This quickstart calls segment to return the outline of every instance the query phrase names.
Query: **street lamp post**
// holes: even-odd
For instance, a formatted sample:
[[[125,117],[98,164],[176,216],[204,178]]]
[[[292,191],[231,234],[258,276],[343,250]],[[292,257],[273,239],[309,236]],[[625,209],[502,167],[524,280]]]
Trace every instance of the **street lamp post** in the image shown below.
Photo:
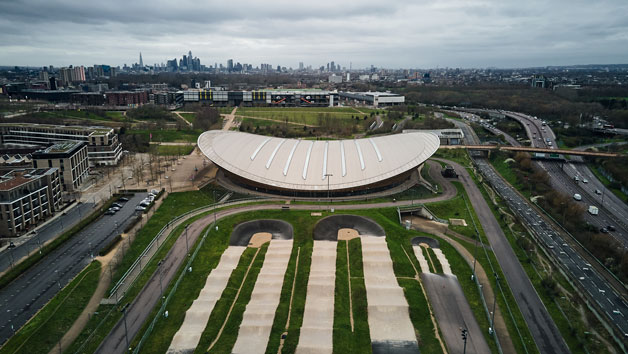
[[[187,254],[189,255],[189,251],[188,238],[188,231],[189,225],[187,225],[185,229],[185,233],[186,247]]]
[[[494,320],[496,308],[496,303],[497,289],[499,286],[499,278],[497,274],[498,273],[494,273],[496,281],[496,286],[494,290],[494,295],[493,310],[491,316],[491,325],[489,329],[489,333],[492,334],[494,331]]]
[[[472,280],[475,280],[475,272],[477,257],[477,251],[478,247],[477,246],[477,242],[480,236],[479,237],[479,233],[476,233],[476,238],[474,248],[474,259],[473,264],[472,277],[471,275]]]
[[[462,329],[462,337],[464,344],[463,350],[463,354],[466,354],[466,349],[468,333],[467,329]]]
[[[332,200],[331,202],[330,191],[330,177],[334,175],[332,174],[327,173],[327,174],[323,175],[327,178],[328,190],[328,198],[331,205]]]
[[[163,272],[162,270],[163,260],[162,260],[158,262],[159,276],[160,292],[160,296],[162,303],[162,307],[163,305],[164,300],[163,297],[163,289],[162,280]]]
[[[126,347],[129,348],[128,330],[126,318],[127,313],[127,309],[129,305],[128,303],[122,308],[121,312],[123,312],[123,316],[124,322],[125,331]]]

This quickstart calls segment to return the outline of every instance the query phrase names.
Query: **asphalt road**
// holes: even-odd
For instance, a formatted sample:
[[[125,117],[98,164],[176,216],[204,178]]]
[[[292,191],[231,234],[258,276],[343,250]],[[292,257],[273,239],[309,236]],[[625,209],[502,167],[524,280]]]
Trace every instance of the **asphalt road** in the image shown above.
[[[454,166],[465,189],[474,208],[504,275],[535,342],[541,353],[570,353],[563,338],[537,293],[511,247],[499,224],[477,186],[463,167],[457,163],[449,162]]]
[[[92,254],[96,254],[114,236],[123,230],[131,215],[135,214],[135,206],[147,195],[143,193],[134,195],[115,215],[104,215],[45,257],[6,287],[0,290],[0,310],[3,320],[0,324],[0,343],[4,343],[8,339],[68,283],[90,262]]]
[[[462,353],[464,349],[464,343],[461,339],[462,329],[468,330],[466,353],[474,353],[481,354],[490,353],[490,349],[483,335],[483,331],[479,326],[475,318],[468,302],[456,277],[448,275],[427,273],[422,273],[420,276],[425,287],[439,327],[447,345],[448,350],[452,353]]]
[[[580,194],[582,198],[580,202],[585,209],[591,205],[599,207],[599,215],[584,214],[584,219],[599,230],[612,225],[617,231],[609,232],[611,236],[628,247],[628,206],[604,186],[584,164],[564,163],[557,161],[539,161],[536,163],[550,175],[552,187],[568,195]],[[508,112],[508,116],[520,122],[524,127],[534,147],[556,147],[556,137],[550,127],[542,125],[542,121],[526,115],[518,113]],[[596,189],[603,192],[599,195],[595,193]],[[574,179],[575,175],[580,179],[577,183]]]
[[[56,219],[38,229],[35,236],[24,236],[30,238],[12,249],[6,249],[0,253],[0,272],[3,272],[10,268],[16,261],[35,252],[48,241],[55,238],[75,225],[84,217],[91,213],[94,204],[90,203],[82,203],[75,206]]]
[[[628,334],[628,305],[616,291],[610,287],[604,278],[562,238],[561,234],[553,230],[534,209],[528,206],[527,201],[517,193],[500,178],[486,161],[476,160],[477,166],[490,183],[504,199],[512,211],[516,213],[519,218],[542,242],[546,250],[554,259],[558,260],[571,279],[579,288],[583,289],[621,333]]]

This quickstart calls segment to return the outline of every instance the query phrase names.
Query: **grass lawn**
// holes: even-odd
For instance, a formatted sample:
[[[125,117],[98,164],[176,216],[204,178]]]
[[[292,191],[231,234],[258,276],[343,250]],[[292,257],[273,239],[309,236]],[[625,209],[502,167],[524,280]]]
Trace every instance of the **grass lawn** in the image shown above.
[[[107,115],[106,116],[111,118],[112,120],[117,121],[123,121],[127,119],[123,112],[119,111],[108,111],[104,113]]]
[[[65,333],[79,316],[89,301],[97,286],[101,270],[101,263],[95,260],[80,273],[25,325],[1,348],[0,353],[47,353],[53,350]]]
[[[191,210],[204,206],[209,205],[213,202],[212,195],[208,193],[193,191],[187,192],[178,192],[169,194],[155,213],[146,224],[137,234],[132,246],[123,258],[122,262],[114,274],[110,288],[111,289],[128,269],[139,255],[145,248],[159,231],[164,226],[175,217]]]
[[[334,353],[371,353],[371,344],[368,320],[368,315],[365,286],[363,276],[361,244],[360,239],[354,239],[350,241],[339,241],[337,247],[335,290],[335,300],[333,334],[333,347]],[[348,270],[347,263],[347,246],[349,250],[349,265],[351,273],[351,295],[353,311],[354,331],[351,332],[349,294]]]
[[[586,165],[589,167],[592,172],[604,185],[605,186],[609,189],[621,200],[625,203],[628,203],[628,196],[625,194],[620,190],[616,188],[612,188],[610,187],[611,183],[605,176],[601,174],[599,170],[593,165],[591,164]]]
[[[468,199],[462,185],[458,182],[452,182],[458,190],[458,197],[451,200],[428,204],[427,207],[439,217],[445,219],[452,218],[464,218],[467,222],[467,227],[450,225],[450,229],[457,232],[472,238],[476,238],[476,233],[473,222],[477,225],[478,231],[482,242],[488,244],[486,237],[472,205],[468,205]],[[538,352],[536,346],[510,289],[506,282],[502,281],[503,296],[498,296],[498,302],[505,316],[505,321],[509,332],[513,338],[513,342],[518,351],[524,351],[524,344],[529,352]],[[496,258],[492,251],[485,250],[478,253],[478,260],[483,266],[486,272],[490,274],[495,270],[501,279],[505,279],[502,273]],[[491,286],[495,289],[498,289],[494,277],[490,277]],[[474,250],[474,245],[464,245],[472,254]],[[511,317],[508,311],[508,307],[512,313]],[[521,334],[521,338],[517,333],[517,329]],[[519,262],[524,262],[520,258]],[[465,205],[465,198],[467,201]],[[489,199],[488,203],[491,204]]]
[[[158,155],[173,156],[185,155],[189,155],[194,149],[196,145],[158,145],[157,151]]]
[[[578,335],[591,330],[591,322],[597,333],[608,334],[600,322],[592,316],[587,316],[588,323],[583,322],[582,311],[588,311],[583,305],[583,300],[580,296],[576,296],[579,292],[574,289],[560,272],[556,271],[549,273],[543,268],[543,263],[548,265],[549,261],[542,252],[525,250],[516,242],[519,237],[523,237],[529,235],[521,225],[515,224],[517,233],[511,232],[504,219],[500,217],[498,207],[492,203],[485,188],[480,184],[480,189],[502,229],[536,291],[547,309],[569,347],[573,353],[604,352],[606,348],[594,336]],[[569,295],[553,297],[542,284],[542,278],[550,274]],[[509,210],[501,198],[496,197],[499,207]],[[615,342],[608,336],[604,339],[613,344]]]
[[[340,119],[353,124],[356,121],[354,116],[360,116],[360,122],[365,115],[363,115],[355,111],[345,112],[338,112],[330,108],[330,110],[323,108],[291,109],[293,108],[279,109],[242,108],[240,108],[235,114],[251,118],[266,118],[275,120],[292,122],[301,124],[316,125],[321,125],[320,117],[327,115],[335,119]]]
[[[158,129],[152,130],[142,130],[130,129],[126,130],[125,134],[132,134],[143,135],[146,137],[146,141],[150,139],[150,135],[152,134],[152,142],[186,142],[197,143],[198,137],[203,131],[198,129],[182,130],[168,130],[164,129],[162,130]]]
[[[248,248],[242,256],[238,265],[234,270],[224,291],[214,308],[195,352],[200,353],[206,353],[211,345],[217,337],[226,318],[226,324],[224,329],[211,351],[214,353],[230,353],[237,338],[240,323],[241,323],[246,306],[249,301],[256,281],[263,264],[268,245],[266,244],[258,251],[258,249]],[[236,301],[236,294],[242,284],[241,291]],[[236,302],[230,315],[229,311],[235,299]],[[250,271],[246,275],[249,265],[251,265]]]
[[[184,119],[191,123],[195,123],[194,122],[196,118],[196,113],[179,113]]]

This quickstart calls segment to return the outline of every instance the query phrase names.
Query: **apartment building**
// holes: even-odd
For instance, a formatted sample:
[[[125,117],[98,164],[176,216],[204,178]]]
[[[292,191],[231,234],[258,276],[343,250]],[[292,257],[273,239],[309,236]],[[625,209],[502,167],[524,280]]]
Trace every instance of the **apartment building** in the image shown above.
[[[104,127],[68,126],[41,124],[22,123],[0,123],[0,144],[6,145],[29,146],[36,146],[47,147],[56,143],[68,141],[83,141],[87,143],[89,166],[116,165],[121,158],[122,152],[122,147],[113,128]]]
[[[47,219],[60,209],[61,201],[61,188],[58,168],[46,168],[44,169],[21,169],[11,171],[0,177],[0,237],[15,237],[30,229],[41,221]]]
[[[83,141],[68,141],[57,143],[45,149],[37,151],[31,154],[35,168],[49,168],[54,167],[59,169],[60,173],[60,182],[64,191],[72,192],[77,190],[80,185],[88,178],[89,171],[88,152],[87,143]]]

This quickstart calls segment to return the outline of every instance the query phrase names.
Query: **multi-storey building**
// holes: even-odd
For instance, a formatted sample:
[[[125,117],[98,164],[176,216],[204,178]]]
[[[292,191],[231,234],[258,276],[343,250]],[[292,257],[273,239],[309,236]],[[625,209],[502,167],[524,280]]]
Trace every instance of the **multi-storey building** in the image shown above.
[[[65,141],[67,142],[57,143],[45,149],[37,151],[31,154],[35,168],[49,168],[54,167],[59,169],[60,173],[60,181],[64,190],[70,192],[74,191],[87,179],[89,174],[88,151],[87,143],[83,141]]]
[[[106,100],[108,105],[117,106],[131,106],[140,105],[148,103],[148,91],[113,91],[111,92],[106,92],[105,94]]]
[[[61,200],[61,189],[58,168],[48,168],[46,169],[23,169],[11,171],[0,177],[0,237],[14,237],[29,229],[40,221],[49,217],[60,208]]]
[[[47,147],[53,144],[70,140],[73,141],[83,141],[87,143],[89,166],[111,165],[116,165],[121,158],[122,152],[122,147],[113,128],[101,127],[67,126],[25,123],[0,123],[0,144],[24,146],[36,146]]]

